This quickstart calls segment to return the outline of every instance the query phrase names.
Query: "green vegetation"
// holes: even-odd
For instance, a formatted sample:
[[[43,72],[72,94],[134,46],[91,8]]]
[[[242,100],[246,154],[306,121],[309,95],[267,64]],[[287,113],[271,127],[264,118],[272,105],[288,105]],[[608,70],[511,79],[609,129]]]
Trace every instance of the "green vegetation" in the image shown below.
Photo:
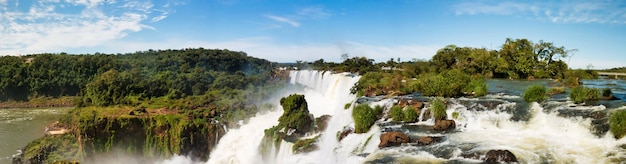
[[[540,102],[544,101],[547,97],[546,91],[546,87],[538,84],[539,85],[533,85],[527,88],[525,92],[524,91],[523,99],[527,102]]]
[[[548,96],[549,95],[552,95],[565,93],[566,92],[566,88],[564,87],[553,87],[551,88],[547,91]]]
[[[352,115],[352,117],[355,123],[355,133],[366,133],[370,128],[375,123],[377,119],[377,115],[379,114],[380,110],[376,110],[371,108],[369,105],[365,104],[360,104],[353,108]]]
[[[407,84],[401,81],[406,80],[402,75],[398,73],[376,72],[368,72],[363,75],[351,90],[352,94],[357,94],[357,96],[361,96],[390,95],[399,95],[407,93],[410,91]]]
[[[480,78],[478,79],[472,79],[468,85],[463,89],[463,92],[465,92],[465,94],[469,94],[477,97],[484,96],[486,95],[488,90],[488,86],[485,80],[486,79]]]
[[[201,160],[206,160],[210,151],[224,132],[224,126],[237,126],[236,122],[255,114],[258,108],[255,104],[266,97],[284,83],[274,70],[275,64],[266,60],[249,57],[245,53],[226,50],[200,49],[145,51],[126,54],[109,55],[105,54],[83,55],[51,54],[40,54],[17,57],[0,57],[0,78],[0,101],[11,102],[37,102],[41,101],[65,104],[70,102],[78,107],[63,117],[59,125],[71,131],[63,137],[73,137],[79,149],[52,136],[45,136],[40,140],[49,142],[34,142],[24,149],[35,149],[49,145],[57,145],[53,149],[48,146],[49,151],[76,152],[77,160],[83,160],[97,153],[106,153],[116,150],[125,150],[125,153],[149,158],[170,156],[174,154],[188,155]],[[19,159],[26,161],[38,160],[34,163],[47,163],[58,160],[54,156],[42,157],[25,156]],[[294,123],[288,126],[301,126]],[[74,151],[62,151],[70,148]]]
[[[452,118],[454,119],[458,119],[459,117],[459,112],[456,111],[452,113]]]
[[[303,95],[294,94],[287,97],[281,98],[280,102],[283,108],[284,112],[279,119],[278,127],[283,127],[289,129],[296,129],[295,133],[304,134],[312,130],[314,123],[314,119],[313,115],[309,113],[307,103]]]
[[[351,107],[352,103],[347,103],[344,105],[344,109],[349,109]]]
[[[418,122],[419,116],[419,114],[414,109],[410,108],[405,108],[403,111],[403,121],[407,123],[409,123]]]
[[[570,99],[576,103],[582,103],[586,101],[593,100],[599,100],[603,93],[600,92],[599,89],[595,88],[587,88],[582,86],[578,86],[573,88],[572,87],[570,94]]]
[[[599,76],[597,72],[592,70],[584,70],[579,69],[575,70],[569,70],[565,72],[565,78],[563,82],[564,82],[566,86],[573,87],[581,85],[580,80],[587,79],[595,79]]]
[[[618,111],[613,111],[610,117],[609,121],[610,127],[610,131],[615,137],[615,138],[619,139],[625,136],[626,134],[626,110],[616,110]]]
[[[317,137],[306,139],[301,139],[295,142],[293,146],[292,145],[292,150],[294,154],[311,152],[312,151],[319,149],[319,148],[316,144],[316,143],[321,135],[315,136]]]
[[[391,107],[390,115],[393,120],[396,121],[402,121],[404,120],[404,116],[403,109],[401,107],[396,105],[396,106]]]
[[[440,98],[434,98],[431,100],[431,104],[430,108],[431,112],[432,115],[435,120],[444,120],[447,118],[447,114],[446,112],[447,108],[443,99],[443,98],[438,97]]]

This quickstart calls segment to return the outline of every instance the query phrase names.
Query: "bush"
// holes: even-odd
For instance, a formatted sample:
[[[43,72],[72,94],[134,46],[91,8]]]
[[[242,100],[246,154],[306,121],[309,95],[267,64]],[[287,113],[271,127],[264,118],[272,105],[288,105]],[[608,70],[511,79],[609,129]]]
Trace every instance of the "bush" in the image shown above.
[[[362,104],[355,106],[352,112],[352,116],[355,123],[355,133],[366,133],[370,128],[376,121],[378,113],[377,115],[376,111],[366,104]]]
[[[610,127],[610,131],[615,137],[615,138],[619,139],[625,136],[626,134],[626,110],[617,110],[619,111],[614,111],[611,115],[609,121]]]
[[[463,92],[470,94],[477,97],[486,95],[488,90],[488,86],[484,79],[482,78],[478,79],[475,79],[471,80],[469,84],[463,89]]]
[[[430,108],[431,112],[432,115],[435,120],[444,120],[448,117],[447,116],[446,110],[447,108],[443,100],[443,98],[435,98],[431,100],[431,104]]]
[[[546,93],[546,87],[542,85],[533,85],[526,89],[523,96],[524,100],[528,102],[541,102],[545,100],[547,96]]]
[[[411,88],[422,93],[422,95],[427,96],[455,97],[464,95],[462,90],[465,89],[471,79],[470,76],[464,73],[459,70],[449,70],[436,75],[425,75],[413,82]]]
[[[405,108],[403,111],[403,121],[407,123],[410,123],[417,122],[419,118],[419,115],[414,109],[410,108]]]
[[[576,103],[582,103],[589,100],[597,100],[600,98],[601,94],[598,88],[588,88],[580,86],[578,86],[573,88],[572,87],[570,94],[570,99]]]
[[[547,94],[550,95],[552,95],[564,93],[566,92],[566,88],[564,87],[553,87],[549,89]]]
[[[613,95],[613,94],[610,88],[604,88],[602,91],[602,96],[605,97],[612,97]]]
[[[391,118],[395,121],[403,121],[404,117],[404,114],[401,107],[397,106],[393,106],[391,109],[390,114]]]
[[[309,115],[308,107],[307,103],[303,95],[294,94],[287,97],[281,98],[280,102],[283,108],[284,112],[279,118],[279,125],[291,129],[296,129],[296,132],[303,134],[312,130],[314,121],[314,117],[310,114]]]

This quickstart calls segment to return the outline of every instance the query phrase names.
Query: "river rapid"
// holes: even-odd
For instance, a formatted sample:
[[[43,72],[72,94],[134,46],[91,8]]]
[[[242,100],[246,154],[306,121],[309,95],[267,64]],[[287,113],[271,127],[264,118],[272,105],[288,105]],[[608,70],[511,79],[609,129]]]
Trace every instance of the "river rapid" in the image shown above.
[[[212,153],[208,163],[481,163],[486,151],[500,149],[510,150],[521,163],[618,163],[626,161],[626,139],[616,140],[608,130],[608,118],[611,111],[615,110],[626,109],[626,103],[623,99],[626,91],[626,82],[622,80],[599,79],[583,81],[586,87],[611,88],[617,97],[623,100],[603,100],[580,104],[575,104],[568,98],[569,90],[565,93],[551,96],[547,101],[540,103],[528,103],[523,101],[521,97],[525,89],[530,85],[541,84],[550,87],[558,84],[549,80],[488,80],[489,95],[478,98],[458,98],[446,99],[448,118],[457,121],[457,130],[443,133],[430,130],[434,122],[431,118],[420,118],[421,122],[406,124],[393,122],[384,118],[378,121],[369,132],[361,134],[351,134],[341,141],[337,141],[336,135],[346,127],[355,126],[351,117],[351,109],[344,109],[344,104],[358,102],[367,103],[371,106],[379,105],[389,107],[402,98],[430,99],[417,94],[391,98],[379,97],[363,99],[349,94],[349,90],[358,80],[359,76],[348,74],[333,74],[329,72],[309,71],[293,71],[290,75],[292,84],[304,86],[303,90],[293,92],[305,95],[311,113],[316,117],[326,114],[332,115],[328,128],[323,132],[319,143],[319,150],[302,154],[295,154],[291,152],[292,143],[283,142],[270,159],[263,159],[258,151],[263,134],[263,130],[277,124],[277,118],[283,113],[278,104],[275,110],[258,114],[238,129],[232,129],[222,138],[217,147]],[[399,131],[409,134],[412,139],[422,136],[441,136],[445,141],[432,145],[424,146],[404,145],[396,147],[378,148],[380,135],[386,131]],[[458,117],[450,118],[456,112]],[[424,117],[422,112],[419,117]]]
[[[46,126],[56,121],[64,114],[68,112],[71,108],[43,108],[41,109],[0,109],[0,164],[7,163],[11,163],[12,156],[19,153],[18,150],[26,146],[30,142],[45,135],[44,134],[44,130]]]

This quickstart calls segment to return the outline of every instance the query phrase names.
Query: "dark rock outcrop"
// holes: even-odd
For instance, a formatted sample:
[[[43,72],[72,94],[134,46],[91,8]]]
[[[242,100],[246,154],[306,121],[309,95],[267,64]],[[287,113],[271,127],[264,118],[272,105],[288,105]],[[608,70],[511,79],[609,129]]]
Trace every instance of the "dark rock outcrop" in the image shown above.
[[[354,129],[350,127],[346,128],[344,128],[344,130],[339,133],[338,134],[337,138],[339,142],[340,141],[342,140],[350,134],[354,133]]]
[[[316,132],[320,132],[324,131],[327,127],[328,125],[328,121],[333,117],[329,115],[323,115],[319,117],[315,120],[316,126],[315,128]]]
[[[518,162],[518,161],[515,155],[509,151],[507,150],[491,150],[487,152],[485,156],[485,162],[489,164],[494,163],[505,163]]]
[[[438,131],[445,131],[452,130],[456,128],[456,124],[454,120],[437,120],[436,122],[435,120],[435,125],[433,126],[433,130]]]
[[[393,131],[395,132],[389,132],[385,133],[380,136],[380,144],[377,146],[380,148],[388,147],[393,146],[398,146],[402,144],[403,143],[409,143],[410,141],[410,136],[401,132],[397,132]]]

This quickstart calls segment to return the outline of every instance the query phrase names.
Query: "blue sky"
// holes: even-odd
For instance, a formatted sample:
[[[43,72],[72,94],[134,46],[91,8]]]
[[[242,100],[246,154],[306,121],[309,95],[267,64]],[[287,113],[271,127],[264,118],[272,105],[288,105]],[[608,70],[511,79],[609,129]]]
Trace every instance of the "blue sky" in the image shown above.
[[[345,0],[314,1],[308,0],[156,0],[148,1],[126,0],[0,0],[0,55],[20,55],[45,52],[90,53],[125,53],[150,49],[213,48],[243,51],[249,55],[279,62],[312,61],[322,58],[327,61],[340,61],[341,54],[346,53],[352,56],[365,56],[380,62],[398,58],[405,61],[416,59],[429,59],[441,48],[449,44],[492,49],[499,49],[507,38],[526,38],[534,42],[541,40],[552,42],[556,45],[579,50],[564,60],[573,68],[609,68],[626,66],[626,1],[617,0],[579,1],[574,0],[552,1],[498,1],[494,0],[470,1],[382,0],[377,1]]]

